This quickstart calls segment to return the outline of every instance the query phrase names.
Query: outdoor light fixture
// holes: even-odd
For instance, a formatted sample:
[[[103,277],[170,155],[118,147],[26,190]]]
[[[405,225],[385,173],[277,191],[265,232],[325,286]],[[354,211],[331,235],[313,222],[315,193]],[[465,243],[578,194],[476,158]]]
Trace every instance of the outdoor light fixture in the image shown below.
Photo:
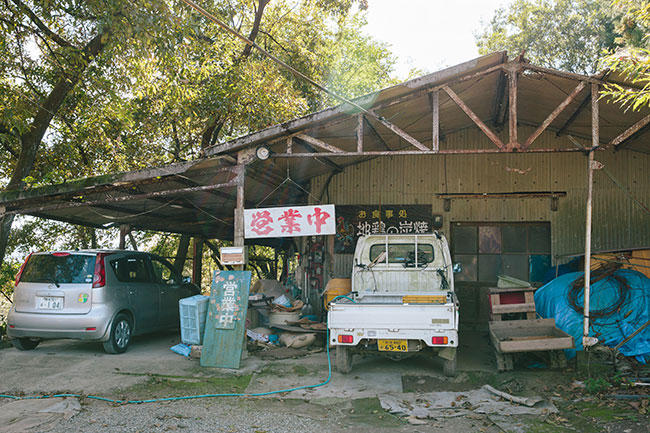
[[[267,146],[261,145],[263,146],[259,146],[256,150],[256,155],[259,160],[263,161],[268,159],[271,153],[271,152]]]

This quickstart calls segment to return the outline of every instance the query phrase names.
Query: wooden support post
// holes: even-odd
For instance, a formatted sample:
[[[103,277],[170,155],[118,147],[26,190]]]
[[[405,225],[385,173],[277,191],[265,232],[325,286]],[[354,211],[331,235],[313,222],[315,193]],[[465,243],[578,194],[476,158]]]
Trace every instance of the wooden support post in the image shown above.
[[[588,183],[586,213],[585,246],[584,281],[584,306],[583,337],[582,342],[584,349],[595,344],[594,339],[589,336],[590,292],[590,272],[591,250],[592,214],[593,192],[593,171],[595,167],[594,154],[595,149],[599,146],[599,117],[598,94],[598,84],[591,84],[592,120],[592,148],[589,152],[588,163]]]
[[[460,99],[460,97],[447,86],[443,86],[442,88],[449,96],[470,118],[497,147],[501,150],[506,150],[506,146],[504,144],[494,132]]]
[[[436,152],[439,151],[440,124],[439,113],[439,91],[435,91],[430,94],[430,99],[432,110],[432,150]]]
[[[546,129],[557,117],[578,95],[585,87],[585,82],[580,82],[568,96],[555,108],[538,128],[526,141],[521,148],[522,150],[526,150]]]
[[[287,140],[287,148],[286,152],[287,154],[291,154],[293,151],[293,137],[289,137]]]
[[[518,141],[518,132],[517,125],[518,121],[517,114],[518,79],[518,71],[513,67],[508,71],[509,95],[509,142],[508,147],[510,150],[521,147]]]
[[[359,114],[357,117],[357,124],[355,132],[356,132],[357,142],[357,152],[363,152],[363,140],[364,130],[363,126],[364,122],[364,118],[363,114]]]
[[[201,287],[203,258],[203,251],[204,239],[195,237],[193,239],[193,251],[192,274],[192,282],[200,287]]]

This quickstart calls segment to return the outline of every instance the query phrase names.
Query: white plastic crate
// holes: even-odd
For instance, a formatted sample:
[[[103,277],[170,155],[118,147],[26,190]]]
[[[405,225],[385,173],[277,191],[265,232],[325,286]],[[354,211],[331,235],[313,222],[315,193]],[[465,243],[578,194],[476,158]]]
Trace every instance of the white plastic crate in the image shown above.
[[[188,344],[201,345],[205,326],[209,296],[196,295],[179,300],[180,323],[181,329],[181,338],[183,343]]]

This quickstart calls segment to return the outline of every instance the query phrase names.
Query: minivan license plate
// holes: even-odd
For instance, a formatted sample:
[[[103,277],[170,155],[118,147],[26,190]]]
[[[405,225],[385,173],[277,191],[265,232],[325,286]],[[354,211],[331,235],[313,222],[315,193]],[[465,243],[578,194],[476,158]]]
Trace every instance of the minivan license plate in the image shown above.
[[[384,340],[380,339],[378,342],[378,350],[381,351],[407,352],[408,350],[407,340]]]
[[[37,297],[37,304],[39,309],[52,310],[59,310],[63,308],[63,297]]]

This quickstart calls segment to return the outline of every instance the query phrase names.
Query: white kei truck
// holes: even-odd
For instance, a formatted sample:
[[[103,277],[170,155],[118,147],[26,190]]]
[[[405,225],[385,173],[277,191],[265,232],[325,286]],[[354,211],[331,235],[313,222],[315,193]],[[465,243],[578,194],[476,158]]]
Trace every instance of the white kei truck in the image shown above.
[[[335,298],[330,304],[328,315],[330,345],[336,347],[336,363],[339,373],[351,372],[354,354],[379,354],[398,361],[419,352],[442,358],[444,375],[456,376],[456,350],[458,346],[458,329],[459,303],[454,290],[453,269],[448,243],[444,236],[436,232],[433,234],[385,234],[369,235],[359,238],[355,251],[352,275],[352,290],[348,296]]]

